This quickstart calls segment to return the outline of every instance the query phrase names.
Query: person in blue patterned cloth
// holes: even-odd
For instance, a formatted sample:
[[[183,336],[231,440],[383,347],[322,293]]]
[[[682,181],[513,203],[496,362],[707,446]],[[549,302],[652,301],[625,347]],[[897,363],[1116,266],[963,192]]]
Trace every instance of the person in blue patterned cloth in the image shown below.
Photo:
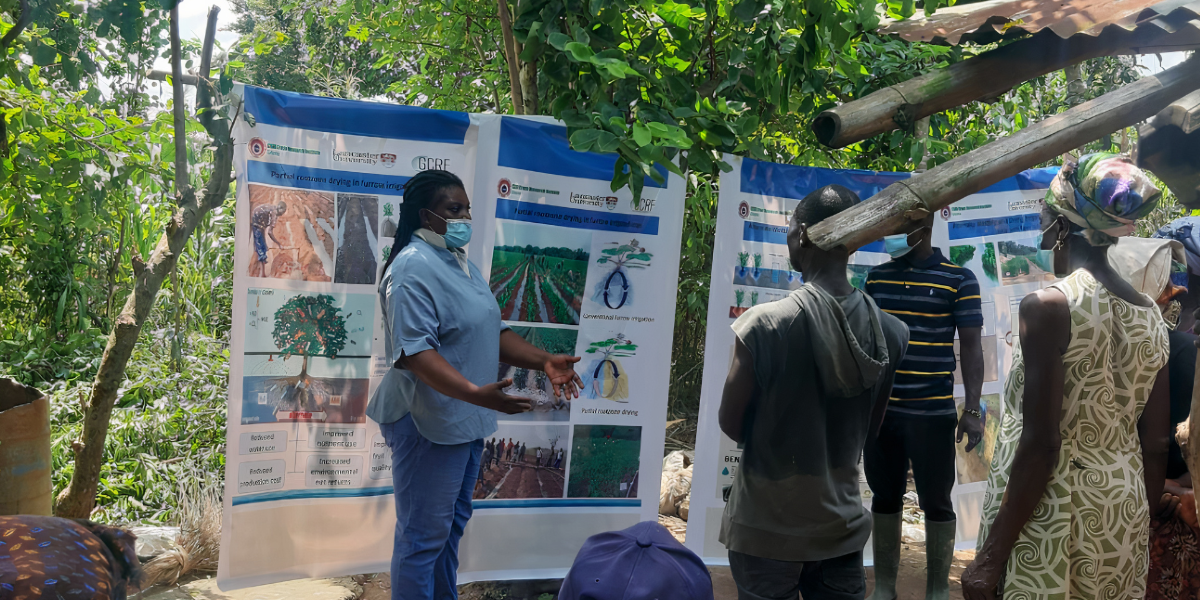
[[[1108,252],[1118,237],[1132,234],[1137,220],[1152,212],[1162,195],[1130,160],[1115,155],[1091,154],[1065,166],[1052,182],[1042,215],[1042,250],[1052,250],[1054,272],[1066,279],[1023,298],[1019,311],[1019,335],[1013,346],[1012,365],[1005,383],[1003,416],[984,497],[976,558],[961,576],[965,599],[1086,600],[1145,598],[1151,514],[1157,515],[1166,475],[1170,429],[1168,327],[1156,302],[1124,279],[1111,265]]]
[[[498,304],[480,270],[466,258],[464,248],[471,234],[470,203],[460,178],[445,170],[422,171],[406,182],[397,233],[378,289],[384,313],[385,351],[393,363],[371,399],[366,414],[378,424],[391,453],[397,521],[391,572],[393,600],[457,599],[458,544],[472,511],[472,495],[480,470],[485,438],[497,432],[497,415],[530,411],[530,399],[505,394],[513,380],[494,381],[498,363],[546,372],[557,394],[577,396],[581,383],[573,368],[579,357],[548,354],[503,325]],[[501,450],[499,444],[492,446],[493,462]]]
[[[142,575],[135,549],[136,536],[125,530],[88,521],[31,515],[0,516],[0,600],[67,599],[76,600],[125,600],[129,590],[139,588]]]
[[[926,600],[947,600],[957,525],[951,494],[955,478],[955,444],[966,438],[966,452],[970,452],[982,441],[983,426],[980,402],[984,373],[980,287],[974,272],[953,263],[931,244],[933,218],[931,214],[916,231],[889,236],[883,241],[892,260],[869,270],[865,290],[883,311],[900,319],[910,328],[910,343],[896,374],[884,422],[878,438],[868,443],[864,455],[864,473],[874,496],[872,502],[875,587],[870,600],[895,600],[900,557],[903,499],[906,492],[910,461],[920,505],[925,514],[927,577]],[[956,331],[960,342],[965,400],[960,419],[954,399],[955,343]]]

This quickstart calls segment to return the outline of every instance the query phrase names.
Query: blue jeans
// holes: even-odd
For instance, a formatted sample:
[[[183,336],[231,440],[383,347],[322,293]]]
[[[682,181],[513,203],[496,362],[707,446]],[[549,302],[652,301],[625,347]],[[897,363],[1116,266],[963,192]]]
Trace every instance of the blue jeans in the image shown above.
[[[381,424],[381,432],[392,453],[392,468],[397,521],[391,569],[392,600],[457,600],[456,585],[459,540],[472,513],[472,495],[479,472],[483,440],[454,445],[442,445],[431,442],[418,432],[410,414],[395,423]]]

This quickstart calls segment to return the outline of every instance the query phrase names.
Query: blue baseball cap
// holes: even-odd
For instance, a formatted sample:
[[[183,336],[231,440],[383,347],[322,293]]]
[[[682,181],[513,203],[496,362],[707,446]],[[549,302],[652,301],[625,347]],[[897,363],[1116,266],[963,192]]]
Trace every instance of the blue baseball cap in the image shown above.
[[[713,589],[709,571],[700,558],[675,539],[666,528],[656,522],[642,522],[624,530],[593,535],[584,543],[563,583],[558,596],[558,600],[714,600]]]

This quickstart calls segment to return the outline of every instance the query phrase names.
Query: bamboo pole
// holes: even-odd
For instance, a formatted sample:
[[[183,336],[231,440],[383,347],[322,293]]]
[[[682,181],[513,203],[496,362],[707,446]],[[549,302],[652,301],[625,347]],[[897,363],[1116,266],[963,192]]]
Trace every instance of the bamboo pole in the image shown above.
[[[909,223],[1034,165],[1047,161],[1073,148],[1149,118],[1179,98],[1200,87],[1200,54],[1156,76],[1147,77],[1028,127],[1013,135],[998,140],[908,179],[891,185],[872,198],[818,224],[809,230],[811,240],[825,250],[841,246],[853,250],[887,235],[903,231]]]
[[[1043,35],[1015,42],[972,58],[880,90],[862,98],[823,112],[813,121],[812,128],[821,144],[834,148],[839,148],[897,128],[905,128],[919,119],[980,99],[995,98],[1026,81],[1095,57],[1118,54],[1130,46],[1126,44],[1116,45],[1111,37],[1074,36],[1065,40],[1053,35]]]

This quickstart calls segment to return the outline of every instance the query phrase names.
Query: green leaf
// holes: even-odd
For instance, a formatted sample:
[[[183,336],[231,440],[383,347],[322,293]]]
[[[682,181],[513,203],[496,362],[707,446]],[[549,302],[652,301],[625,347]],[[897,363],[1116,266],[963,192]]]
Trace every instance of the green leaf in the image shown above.
[[[591,151],[596,144],[602,133],[607,133],[597,129],[581,129],[570,136],[569,141],[572,149],[585,152]]]
[[[759,0],[740,0],[733,9],[733,15],[745,23],[748,24],[755,20],[760,11]]]
[[[590,47],[578,42],[573,41],[566,44],[564,50],[570,54],[573,59],[579,62],[590,62],[593,57],[595,57],[595,53]]]
[[[620,140],[613,134],[606,131],[599,131],[596,141],[596,151],[603,153],[611,153],[616,151],[620,146]]]
[[[632,133],[634,140],[639,146],[644,146],[651,143],[652,136],[649,129],[641,124],[634,124]]]

